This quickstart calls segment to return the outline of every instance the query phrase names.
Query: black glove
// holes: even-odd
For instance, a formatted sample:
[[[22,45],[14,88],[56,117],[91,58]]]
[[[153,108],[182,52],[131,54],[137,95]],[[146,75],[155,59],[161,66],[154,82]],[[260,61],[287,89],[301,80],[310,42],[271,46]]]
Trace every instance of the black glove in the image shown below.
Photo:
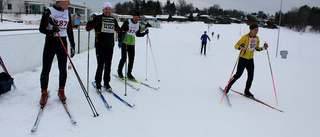
[[[245,43],[242,43],[239,48],[239,50],[245,47]]]
[[[144,31],[145,35],[149,33],[149,30],[147,28],[145,32]]]
[[[129,30],[129,26],[125,26],[122,30],[122,31],[127,32]]]
[[[91,29],[92,21],[88,21],[86,25],[86,31],[90,31]]]
[[[264,46],[263,47],[265,51],[268,47],[268,43],[264,43]]]
[[[149,22],[146,22],[148,23],[144,26],[147,28],[148,27],[152,27],[151,23],[150,25]]]
[[[52,28],[52,31],[55,32],[59,32],[60,30],[59,29],[59,25],[54,24]]]
[[[71,51],[71,58],[73,58],[75,54],[75,44],[74,43],[70,45],[72,46],[70,47]]]

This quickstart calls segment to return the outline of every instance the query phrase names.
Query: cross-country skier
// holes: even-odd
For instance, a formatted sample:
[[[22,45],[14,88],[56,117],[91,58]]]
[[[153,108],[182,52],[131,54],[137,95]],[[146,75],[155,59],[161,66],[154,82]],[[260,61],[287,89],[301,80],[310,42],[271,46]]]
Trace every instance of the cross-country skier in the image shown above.
[[[109,83],[110,81],[111,66],[113,54],[114,44],[114,32],[115,30],[118,34],[120,32],[120,28],[116,19],[111,13],[111,7],[112,7],[111,3],[107,2],[105,2],[103,8],[103,14],[98,16],[94,17],[92,21],[88,21],[86,28],[88,32],[94,28],[95,30],[95,43],[97,62],[97,68],[95,78],[96,83],[96,87],[97,89],[101,89],[102,74],[104,69],[104,77],[103,75],[104,85],[105,89],[110,90],[112,89]]]
[[[123,78],[124,77],[122,71],[124,65],[126,61],[127,55],[128,52],[129,59],[127,75],[129,79],[135,79],[132,73],[133,66],[135,54],[135,36],[140,37],[142,37],[149,33],[148,28],[144,33],[140,32],[140,23],[139,25],[140,16],[139,12],[134,12],[133,17],[134,18],[130,19],[129,20],[124,22],[121,28],[121,34],[124,34],[120,36],[122,44],[121,45],[121,57],[118,68],[118,74],[120,78]]]
[[[46,9],[43,14],[42,17],[39,29],[40,32],[46,35],[45,44],[43,54],[43,64],[41,76],[40,80],[41,86],[41,93],[42,93],[40,101],[40,105],[45,105],[47,101],[48,97],[48,93],[47,91],[50,71],[53,59],[55,55],[57,55],[59,71],[60,72],[59,77],[59,86],[58,95],[61,101],[65,101],[67,99],[65,95],[64,88],[66,83],[67,75],[67,55],[61,42],[57,34],[58,31],[64,44],[67,50],[67,35],[71,46],[71,57],[73,57],[75,53],[75,45],[73,31],[72,32],[71,16],[68,10],[68,6],[70,5],[70,0],[56,0],[55,5]]]
[[[230,81],[226,87],[226,92],[227,94],[234,83],[235,83],[238,78],[240,78],[245,68],[246,70],[247,68],[248,76],[245,89],[244,94],[249,97],[254,97],[252,93],[251,95],[250,89],[252,84],[254,73],[254,61],[253,59],[254,55],[254,51],[261,51],[267,49],[268,47],[267,43],[265,43],[263,47],[259,47],[259,37],[257,36],[258,30],[258,25],[256,24],[252,24],[254,25],[250,25],[250,32],[242,37],[236,44],[234,47],[238,50],[241,50],[241,53],[239,55],[239,59],[236,74],[232,77]]]
[[[201,47],[201,56],[204,49],[204,54],[206,57],[206,50],[207,40],[208,38],[210,42],[211,40],[207,34],[206,35],[206,31],[204,31],[204,33],[201,37],[200,39],[202,40]]]

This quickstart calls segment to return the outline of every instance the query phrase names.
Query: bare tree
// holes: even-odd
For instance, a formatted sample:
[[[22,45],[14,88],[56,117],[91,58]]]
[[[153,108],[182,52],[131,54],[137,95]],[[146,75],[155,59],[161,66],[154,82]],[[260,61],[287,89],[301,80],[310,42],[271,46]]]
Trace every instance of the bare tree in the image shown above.
[[[1,19],[1,22],[3,22],[3,16],[2,18],[3,14],[4,8],[11,0],[1,0],[0,3]]]
[[[18,0],[21,2],[17,4],[17,6],[19,10],[19,17],[21,17],[22,12],[24,5],[24,3],[22,3],[22,0]]]

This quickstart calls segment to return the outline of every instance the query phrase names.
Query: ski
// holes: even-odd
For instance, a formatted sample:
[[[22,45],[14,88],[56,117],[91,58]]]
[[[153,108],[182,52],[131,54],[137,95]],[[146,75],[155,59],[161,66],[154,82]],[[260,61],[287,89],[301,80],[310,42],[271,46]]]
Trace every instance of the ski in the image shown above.
[[[62,103],[66,111],[66,112],[68,115],[70,119],[72,124],[76,124],[76,122],[70,113],[68,109],[67,105],[65,101],[62,101]]]
[[[112,91],[114,90],[109,90],[108,92],[114,95],[114,97],[118,99],[126,105],[132,108],[136,105],[132,105],[127,102],[121,98],[116,94]]]
[[[96,88],[96,82],[94,82],[96,81],[92,82],[93,87],[96,89],[101,98],[105,105],[108,109],[112,108],[112,106],[108,104],[106,100],[102,94],[101,92],[101,88],[100,90]],[[103,87],[103,86],[102,85],[102,87]]]
[[[133,82],[135,82],[143,85],[149,88],[156,90],[160,89],[160,87],[156,88],[142,82],[138,81],[135,79],[126,78],[129,80]]]
[[[125,80],[124,79],[119,77],[119,76],[113,74],[113,76],[114,76],[125,83],[133,89],[137,91],[139,91],[139,88],[134,87],[133,85],[129,83]]]
[[[227,99],[228,104],[231,106],[232,106],[228,97],[227,92],[225,95]],[[220,87],[220,88],[224,94],[224,89]]]
[[[250,97],[247,96],[242,93],[239,92],[231,89],[231,91],[235,92],[236,93],[246,97],[260,103],[264,105],[269,107],[270,108],[271,108],[280,112],[285,112],[281,110],[271,106],[263,102],[258,99]]]
[[[31,132],[36,132],[36,131],[38,127],[38,125],[42,116],[42,115],[44,108],[45,105],[41,105],[40,109],[37,116],[36,120],[31,130]]]

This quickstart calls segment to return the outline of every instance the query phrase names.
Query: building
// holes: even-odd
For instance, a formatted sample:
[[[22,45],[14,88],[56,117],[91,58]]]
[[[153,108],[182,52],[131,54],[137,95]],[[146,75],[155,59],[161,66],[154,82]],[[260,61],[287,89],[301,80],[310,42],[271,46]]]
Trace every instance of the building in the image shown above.
[[[51,7],[55,2],[55,0],[0,0],[0,8],[3,7],[3,13],[22,14],[42,14],[47,7]],[[76,13],[80,15],[82,21],[86,21],[89,19],[90,9],[89,7],[84,4],[75,3],[71,1],[71,3],[68,10],[69,10],[71,14],[75,14]]]

